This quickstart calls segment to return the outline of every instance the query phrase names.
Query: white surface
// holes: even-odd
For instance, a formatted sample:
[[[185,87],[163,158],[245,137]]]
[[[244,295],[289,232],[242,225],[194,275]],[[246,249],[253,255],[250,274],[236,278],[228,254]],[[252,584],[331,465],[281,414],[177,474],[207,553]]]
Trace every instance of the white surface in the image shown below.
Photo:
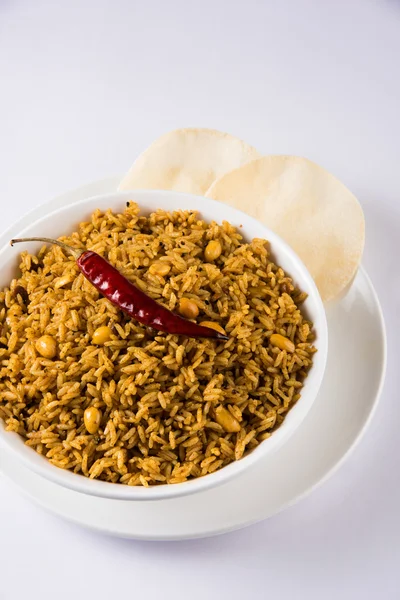
[[[23,465],[20,457],[0,448],[0,469],[26,494],[46,509],[71,521],[97,531],[129,538],[149,540],[173,540],[190,539],[231,531],[271,516],[310,493],[311,489],[330,476],[354,446],[375,414],[377,398],[382,385],[385,361],[385,341],[382,317],[373,288],[364,271],[360,271],[347,297],[328,310],[330,349],[325,377],[319,395],[301,427],[277,452],[264,454],[254,465],[223,485],[189,496],[160,501],[141,501],[131,502],[90,497],[41,478]],[[341,374],[341,394],[337,394],[337,373]],[[9,442],[10,434],[6,434],[1,442]]]
[[[400,138],[398,58],[400,54],[400,8],[398,0],[263,0],[205,0],[201,2],[112,0],[0,0],[0,135],[2,228],[7,226],[30,207],[79,184],[127,169],[136,155],[163,131],[181,126],[212,126],[240,136],[264,152],[300,154],[318,162],[344,181],[361,201],[367,217],[367,244],[364,262],[380,296],[388,327],[389,349],[388,374],[383,397],[368,434],[346,465],[327,483],[300,504],[263,523],[221,538],[176,544],[151,544],[114,540],[70,526],[35,507],[0,477],[0,502],[2,513],[0,554],[1,600],[29,598],[70,598],[90,580],[90,590],[97,599],[130,595],[139,588],[146,598],[185,598],[190,588],[192,598],[236,598],[273,596],[280,599],[399,599],[398,568],[400,557],[400,480],[398,470],[400,449],[399,358],[400,298],[399,247],[400,215],[399,142]],[[46,586],[38,584],[38,571],[48,577]],[[73,574],[68,580],[63,573],[66,564]]]
[[[172,486],[163,485],[149,487],[116,485],[86,478],[56,467],[24,444],[22,438],[15,433],[6,432],[0,422],[0,441],[10,452],[15,453],[28,468],[62,486],[95,496],[125,500],[145,500],[170,499],[203,491],[217,485],[221,485],[280,448],[299,427],[312,408],[323,379],[327,359],[328,345],[327,321],[324,306],[313,279],[300,259],[284,240],[261,223],[236,209],[196,195],[160,190],[128,191],[107,193],[109,184],[105,184],[104,194],[85,196],[88,185],[83,187],[83,195],[79,200],[73,201],[79,190],[64,196],[63,206],[59,206],[59,199],[36,208],[0,236],[0,287],[6,286],[15,275],[17,253],[21,248],[10,247],[9,239],[40,236],[57,238],[69,231],[73,231],[80,222],[85,221],[98,209],[105,211],[110,208],[117,212],[125,209],[127,201],[135,199],[144,215],[160,209],[175,211],[185,208],[198,211],[200,216],[209,222],[214,219],[218,222],[226,220],[238,228],[245,239],[262,238],[269,240],[278,264],[292,277],[294,281],[308,296],[303,306],[306,316],[313,322],[317,336],[315,344],[318,350],[313,359],[313,367],[306,380],[301,392],[301,399],[291,410],[278,430],[248,455],[207,476]],[[38,251],[43,243],[30,244],[30,251]],[[374,393],[372,393],[371,407],[374,400]]]

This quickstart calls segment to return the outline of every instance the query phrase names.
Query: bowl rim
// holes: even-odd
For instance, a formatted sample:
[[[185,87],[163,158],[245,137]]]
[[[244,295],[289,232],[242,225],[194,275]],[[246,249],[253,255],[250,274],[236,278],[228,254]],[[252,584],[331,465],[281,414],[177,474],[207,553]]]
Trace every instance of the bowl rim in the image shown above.
[[[197,209],[201,214],[203,205],[206,212],[210,212],[213,206],[224,206],[227,221],[246,221],[246,229],[263,228],[263,236],[270,241],[272,249],[279,247],[278,253],[285,253],[297,272],[295,278],[301,286],[305,284],[319,320],[318,331],[318,362],[313,367],[315,381],[312,394],[308,390],[306,381],[300,400],[289,412],[283,423],[272,435],[249,454],[213,473],[186,482],[145,487],[139,486],[131,486],[96,480],[57,467],[25,444],[21,436],[14,432],[6,432],[2,419],[0,419],[0,442],[30,469],[39,475],[57,484],[81,493],[110,499],[147,501],[175,498],[203,491],[226,482],[250,467],[264,455],[273,453],[295,432],[310,410],[321,386],[326,366],[328,347],[328,330],[324,306],[314,281],[301,259],[289,245],[277,234],[259,221],[239,210],[214,200],[193,194],[166,190],[130,190],[110,192],[87,197],[71,203],[66,203],[51,210],[52,201],[39,205],[13,224],[0,235],[0,240],[6,240],[22,234],[24,230],[49,219],[54,218],[73,207],[80,208],[91,202],[109,200],[113,209],[117,202],[130,199],[137,202],[142,211],[147,209],[142,200],[136,200],[135,196],[166,199],[173,196],[182,200],[182,209],[186,209],[185,202],[202,203]],[[4,245],[0,244],[0,265],[4,251],[10,246],[7,241]],[[38,216],[44,208],[51,209],[45,215]]]

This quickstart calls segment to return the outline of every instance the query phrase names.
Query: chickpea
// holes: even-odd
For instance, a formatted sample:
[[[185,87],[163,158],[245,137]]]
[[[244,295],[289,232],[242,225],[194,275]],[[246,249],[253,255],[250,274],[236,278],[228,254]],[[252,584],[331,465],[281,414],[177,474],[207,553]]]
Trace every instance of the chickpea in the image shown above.
[[[270,341],[272,345],[277,347],[282,350],[286,350],[288,352],[293,353],[295,350],[295,344],[288,338],[279,334],[272,334],[270,338]]]
[[[180,299],[179,306],[179,311],[181,315],[189,319],[195,319],[199,313],[199,309],[196,303],[184,297]]]
[[[154,275],[162,276],[162,277],[166,276],[169,272],[171,268],[170,264],[166,262],[162,261],[157,261],[152,264],[149,268],[149,272]]]
[[[108,341],[110,340],[111,335],[111,331],[110,327],[106,326],[101,326],[95,330],[93,334],[92,339],[93,344],[98,345],[103,345]]]
[[[204,252],[204,256],[206,261],[208,262],[212,262],[216,260],[220,256],[222,252],[222,248],[221,243],[217,240],[211,240],[207,245]]]
[[[223,428],[225,432],[232,433],[239,432],[241,428],[239,421],[225,408],[222,406],[220,406],[215,409],[217,423]]]
[[[55,357],[57,352],[57,346],[56,341],[51,335],[45,335],[36,340],[35,346],[38,353],[45,358],[51,359]]]
[[[84,423],[87,430],[90,434],[94,434],[98,431],[101,420],[102,415],[100,410],[93,406],[89,406],[84,412]]]
[[[210,321],[204,321],[200,323],[200,325],[213,329],[218,332],[224,335],[226,335],[226,333],[224,329],[217,323]]]

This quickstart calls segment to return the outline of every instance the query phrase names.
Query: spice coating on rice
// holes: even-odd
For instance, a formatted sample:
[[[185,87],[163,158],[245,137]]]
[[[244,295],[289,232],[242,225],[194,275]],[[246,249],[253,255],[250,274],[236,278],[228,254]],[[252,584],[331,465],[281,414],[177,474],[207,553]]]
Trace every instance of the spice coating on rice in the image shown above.
[[[295,289],[289,276],[272,262],[268,241],[256,239],[246,244],[237,230],[228,223],[206,223],[193,211],[156,212],[147,217],[139,216],[138,206],[132,202],[122,214],[96,211],[89,222],[81,223],[77,232],[60,239],[76,248],[88,248],[107,258],[123,275],[168,309],[178,312],[183,297],[198,307],[196,322],[216,323],[230,338],[226,341],[190,338],[153,331],[124,315],[95,289],[80,272],[74,260],[58,247],[44,246],[37,255],[21,253],[21,276],[0,294],[0,415],[8,430],[18,432],[29,445],[56,465],[93,478],[132,485],[149,485],[181,482],[211,473],[240,458],[270,436],[299,397],[303,382],[312,363],[314,333],[310,322],[305,319],[299,307],[306,295]],[[210,241],[218,242],[222,251],[214,259],[204,255]]]

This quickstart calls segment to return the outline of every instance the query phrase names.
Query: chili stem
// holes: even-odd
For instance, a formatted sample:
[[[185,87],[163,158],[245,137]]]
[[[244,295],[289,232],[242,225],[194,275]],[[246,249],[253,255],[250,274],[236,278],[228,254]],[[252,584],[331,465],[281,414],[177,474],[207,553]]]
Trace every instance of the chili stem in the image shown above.
[[[49,238],[43,237],[31,237],[29,238],[25,238],[13,239],[9,242],[12,247],[15,243],[26,242],[35,242],[35,241],[47,243],[57,245],[70,253],[77,261],[84,251],[79,249],[74,248],[63,242]]]

